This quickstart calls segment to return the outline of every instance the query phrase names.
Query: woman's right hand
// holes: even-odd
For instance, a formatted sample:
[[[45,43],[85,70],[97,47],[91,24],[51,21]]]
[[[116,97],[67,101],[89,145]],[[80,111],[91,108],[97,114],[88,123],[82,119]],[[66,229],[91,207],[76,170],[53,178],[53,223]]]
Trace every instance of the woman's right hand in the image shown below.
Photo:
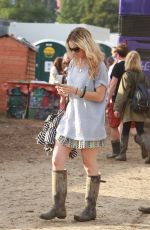
[[[65,97],[69,96],[67,95],[69,94],[65,92],[67,91],[64,90],[65,85],[63,84],[61,84],[54,87],[56,88],[59,95]]]
[[[56,88],[59,95],[61,96],[65,96],[61,89],[59,88],[61,87],[55,86],[55,88]]]
[[[77,88],[73,86],[63,84],[59,84],[61,85],[56,86],[56,88],[58,92],[58,94],[64,96],[68,96],[68,94],[76,94],[76,92]]]

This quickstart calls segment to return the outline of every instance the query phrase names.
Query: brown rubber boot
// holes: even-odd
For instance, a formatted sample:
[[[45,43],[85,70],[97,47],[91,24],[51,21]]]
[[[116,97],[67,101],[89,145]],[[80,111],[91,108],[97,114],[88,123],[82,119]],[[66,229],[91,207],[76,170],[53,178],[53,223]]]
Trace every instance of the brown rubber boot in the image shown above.
[[[107,154],[107,156],[105,157],[109,158],[107,159],[114,158],[118,155],[119,155],[120,151],[120,140],[113,140],[111,141],[112,149],[112,153],[111,154]]]
[[[145,214],[150,214],[150,207],[139,207],[138,210]]]
[[[140,145],[141,149],[141,154],[143,159],[146,159],[144,158],[148,157],[148,153],[143,144],[141,136],[137,134],[137,135],[134,136],[134,139],[137,144]]]
[[[145,133],[141,135],[142,144],[146,150],[148,155],[145,161],[146,164],[150,164],[150,137]]]
[[[96,216],[96,203],[99,191],[100,181],[100,175],[96,176],[89,176],[87,177],[86,186],[86,193],[85,198],[86,206],[83,211],[79,214],[78,215],[74,215],[74,219],[77,221],[82,222],[93,220],[95,220]]]
[[[40,215],[40,217],[41,219],[50,220],[56,217],[60,219],[64,219],[66,216],[66,212],[65,203],[67,192],[67,171],[65,170],[61,170],[63,171],[53,171],[52,174],[52,195],[53,205],[51,209],[46,213]]]
[[[120,150],[120,154],[116,157],[114,158],[118,161],[126,161],[126,153],[128,146],[128,144],[129,136],[121,135],[121,139]]]

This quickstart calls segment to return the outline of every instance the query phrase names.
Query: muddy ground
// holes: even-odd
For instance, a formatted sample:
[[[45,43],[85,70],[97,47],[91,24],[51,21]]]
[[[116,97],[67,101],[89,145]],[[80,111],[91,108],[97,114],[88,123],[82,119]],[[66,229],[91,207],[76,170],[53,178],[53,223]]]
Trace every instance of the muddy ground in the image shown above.
[[[141,229],[150,230],[150,215],[142,214],[138,211],[138,207],[142,205],[150,205],[150,165],[146,165],[141,157],[139,146],[134,143],[132,135],[130,139],[126,162],[118,162],[114,160],[110,160],[106,159],[106,153],[111,151],[109,135],[109,129],[106,143],[98,157],[98,163],[103,179],[108,182],[101,184],[97,205],[97,220],[85,223],[78,223],[73,220],[73,215],[84,206],[85,177],[85,173],[83,169],[80,154],[73,160],[69,159],[66,167],[68,171],[68,193],[66,205],[67,209],[67,218],[63,220],[55,219],[51,221],[44,221],[39,218],[39,214],[44,211],[47,211],[51,204],[51,156],[47,156],[43,150],[42,146],[36,144],[35,137],[42,127],[43,121],[37,120],[20,120],[9,118],[3,115],[0,118],[0,229],[5,230],[11,230],[15,229],[20,230],[56,230],[60,228],[63,230],[129,230]]]

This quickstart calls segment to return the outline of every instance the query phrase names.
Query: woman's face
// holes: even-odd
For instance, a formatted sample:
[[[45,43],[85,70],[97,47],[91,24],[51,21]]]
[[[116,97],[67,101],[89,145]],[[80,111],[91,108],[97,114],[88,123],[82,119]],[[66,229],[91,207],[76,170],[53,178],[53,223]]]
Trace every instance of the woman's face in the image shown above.
[[[68,44],[69,49],[72,54],[72,56],[78,59],[79,58],[85,58],[86,57],[85,52],[85,51],[79,48],[73,41],[69,41]]]

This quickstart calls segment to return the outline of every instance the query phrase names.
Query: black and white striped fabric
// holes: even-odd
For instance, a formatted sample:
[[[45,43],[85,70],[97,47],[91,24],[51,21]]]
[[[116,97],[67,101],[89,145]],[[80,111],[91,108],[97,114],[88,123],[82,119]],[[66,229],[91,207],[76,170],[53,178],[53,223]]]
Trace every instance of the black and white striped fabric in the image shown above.
[[[48,116],[44,123],[44,125],[42,131],[40,131],[36,138],[37,144],[44,145],[44,150],[47,152],[52,152],[53,148],[54,148],[55,142],[56,130],[58,125],[60,121],[60,120],[64,114],[65,110],[63,109],[64,110],[60,110],[56,113],[53,113]],[[77,152],[76,149],[72,149],[69,155],[69,157],[73,159],[73,158],[77,156]]]

